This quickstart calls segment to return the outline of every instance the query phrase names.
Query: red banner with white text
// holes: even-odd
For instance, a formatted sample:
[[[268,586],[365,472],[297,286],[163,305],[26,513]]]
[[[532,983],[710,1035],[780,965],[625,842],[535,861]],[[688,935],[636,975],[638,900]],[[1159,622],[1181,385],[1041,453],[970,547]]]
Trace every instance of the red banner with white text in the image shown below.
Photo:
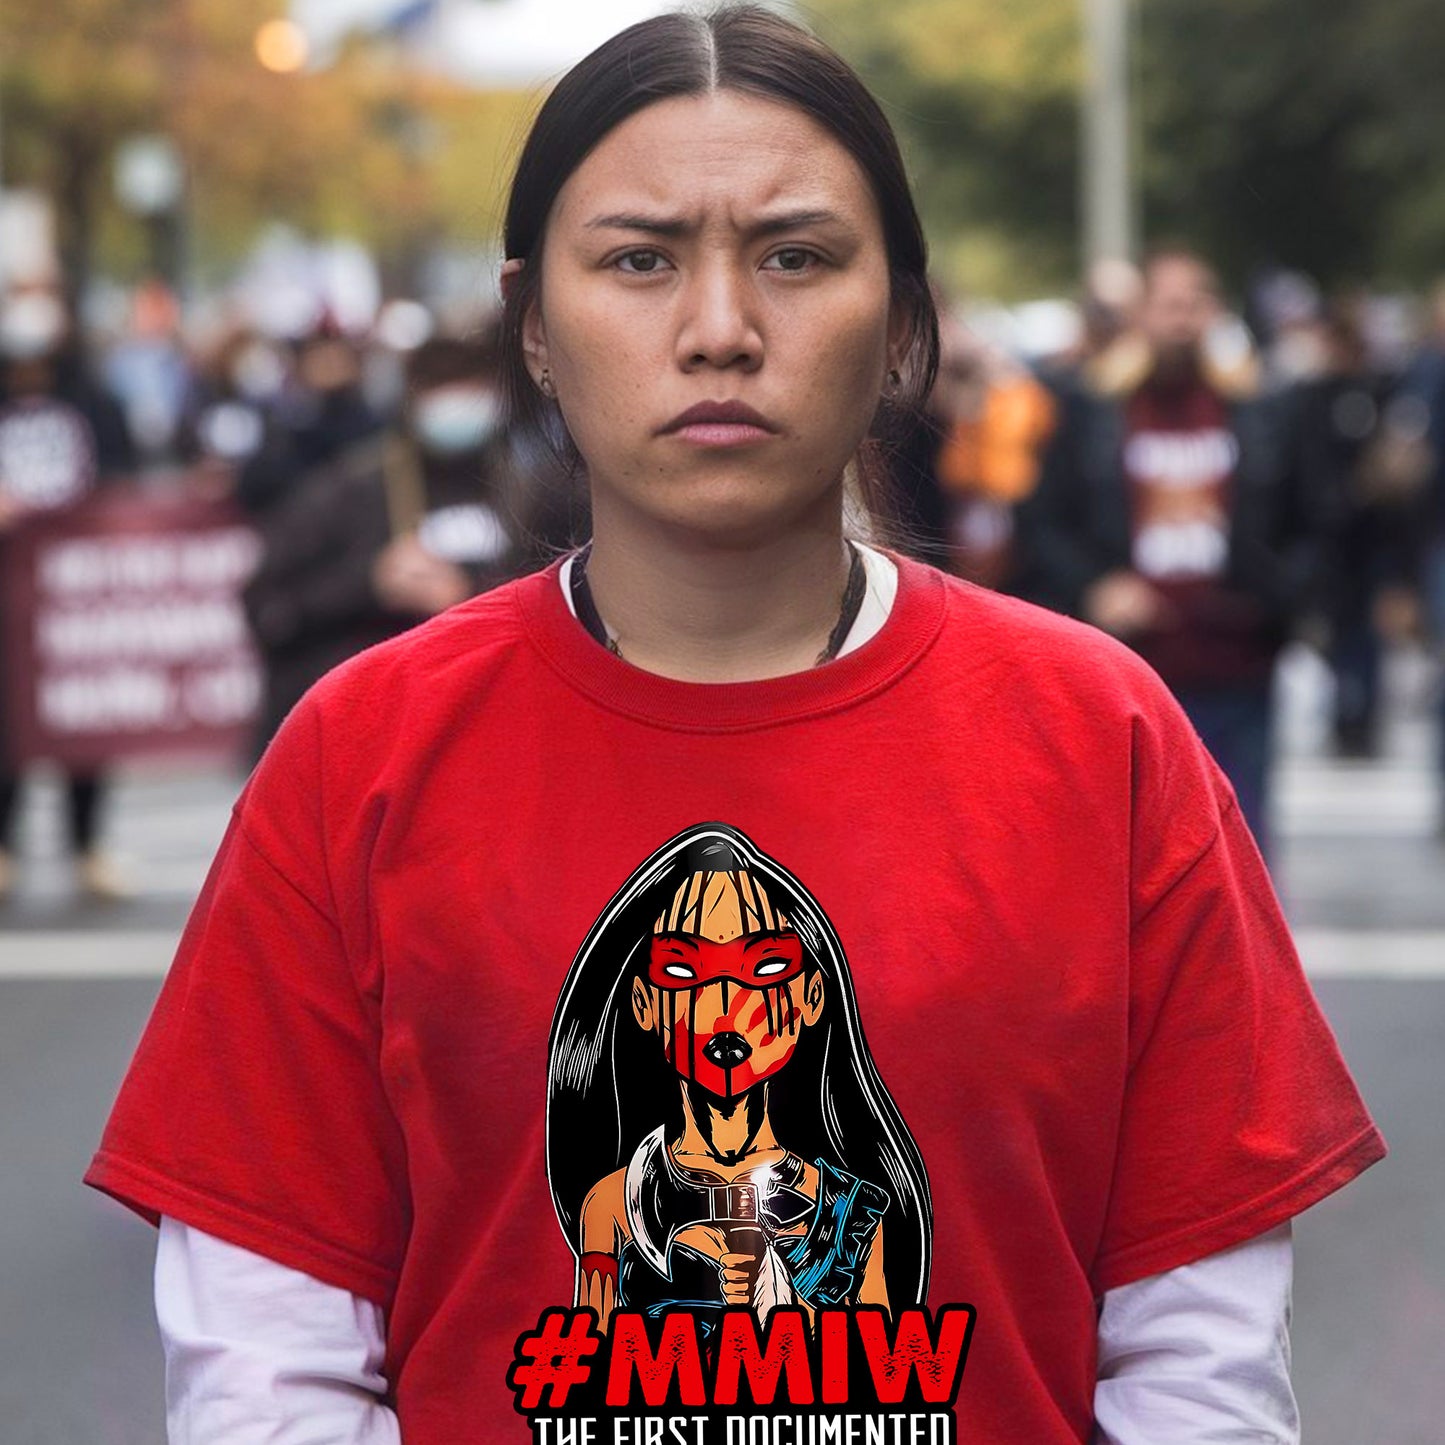
[[[82,768],[134,756],[162,753],[231,753],[244,744],[259,702],[262,681],[239,596],[259,557],[259,541],[238,510],[224,500],[115,487],[68,508],[35,513],[0,534],[0,710],[3,715],[3,751],[12,765],[43,758]]]

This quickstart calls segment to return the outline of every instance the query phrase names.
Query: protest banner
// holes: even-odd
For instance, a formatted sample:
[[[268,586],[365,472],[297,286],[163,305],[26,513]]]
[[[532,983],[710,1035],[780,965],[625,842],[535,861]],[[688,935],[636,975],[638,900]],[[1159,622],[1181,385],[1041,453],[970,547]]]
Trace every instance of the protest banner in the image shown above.
[[[33,513],[0,537],[0,706],[3,710],[5,755],[12,766],[43,758],[81,769],[133,756],[163,753],[231,753],[243,745],[258,706],[262,680],[239,596],[257,561],[259,541],[236,508],[226,501],[174,492],[162,494],[120,487],[96,492],[76,506]]]

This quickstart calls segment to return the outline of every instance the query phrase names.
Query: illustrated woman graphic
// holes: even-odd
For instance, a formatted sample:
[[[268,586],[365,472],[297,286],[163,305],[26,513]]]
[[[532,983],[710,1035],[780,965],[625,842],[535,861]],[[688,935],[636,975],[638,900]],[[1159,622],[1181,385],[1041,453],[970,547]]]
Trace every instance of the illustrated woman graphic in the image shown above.
[[[561,1226],[578,1259],[576,1303],[594,1308],[604,1328],[615,1308],[694,1311],[707,1329],[725,1306],[750,1305],[762,1319],[776,1306],[877,1305],[894,1309],[923,1300],[928,1280],[930,1211],[923,1161],[867,1053],[844,953],[824,913],[795,879],[733,828],[711,823],[682,832],[638,869],[610,904],[579,951],[559,1004],[552,1035],[548,1119],[548,1174]]]

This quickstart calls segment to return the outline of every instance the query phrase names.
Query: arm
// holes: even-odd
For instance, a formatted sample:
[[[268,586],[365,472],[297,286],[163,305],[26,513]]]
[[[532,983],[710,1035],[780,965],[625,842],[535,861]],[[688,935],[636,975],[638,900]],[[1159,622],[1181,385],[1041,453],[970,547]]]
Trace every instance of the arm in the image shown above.
[[[383,1402],[384,1323],[380,1306],[164,1216],[161,1220],[155,1277],[156,1310],[166,1356],[167,1433],[171,1445],[249,1445],[296,1439],[324,1439],[336,1445],[400,1445],[398,1418]]]
[[[1298,1414],[1290,1380],[1289,1314],[1292,1273],[1290,1226],[1286,1223],[1252,1240],[1193,1263],[1105,1292],[1099,1323],[1095,1445],[1154,1445],[1160,1441],[1250,1442],[1254,1445],[1296,1445],[1300,1438]]]
[[[1016,542],[1019,552],[1018,591],[1030,600],[1072,615],[1082,615],[1084,595],[1093,584],[1128,559],[1109,556],[1093,519],[1091,468],[1117,465],[1112,455],[1113,432],[1106,424],[1106,405],[1074,389],[1059,398],[1059,422],[1042,454],[1038,486],[1015,508]]]
[[[621,1222],[625,1215],[623,1196],[625,1171],[619,1170],[603,1179],[587,1196],[581,1213],[581,1237],[575,1303],[577,1307],[591,1307],[597,1315],[599,1329],[606,1332],[615,1306],[619,1282],[619,1261],[624,1234]]]
[[[319,631],[357,625],[382,614],[371,577],[373,561],[388,541],[384,502],[377,475],[351,474],[334,467],[299,482],[295,494],[269,511],[262,528],[263,559],[243,594],[248,618],[260,642],[278,648]]]

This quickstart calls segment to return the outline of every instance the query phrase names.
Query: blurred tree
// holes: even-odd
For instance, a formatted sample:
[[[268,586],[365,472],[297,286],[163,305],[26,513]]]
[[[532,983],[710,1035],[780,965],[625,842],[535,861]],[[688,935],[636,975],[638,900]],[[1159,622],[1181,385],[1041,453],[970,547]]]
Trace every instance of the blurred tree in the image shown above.
[[[1262,262],[1308,269],[1328,285],[1360,279],[1419,284],[1445,266],[1445,87],[1445,6],[1438,0],[1375,0],[1330,7],[1313,0],[1135,0],[1136,149],[1145,239],[1184,239],[1203,247],[1236,283]],[[904,143],[943,279],[1005,297],[1065,285],[1077,273],[1077,96],[1081,62],[1079,0],[1036,0],[1014,8],[972,0],[810,0],[803,12],[858,67],[883,99]]]
[[[1302,0],[1143,0],[1139,13],[1139,64],[1146,214],[1151,232],[1188,236],[1206,247],[1236,279],[1264,261],[1305,269],[1329,285],[1365,279],[1399,283],[1425,281],[1445,253],[1445,95],[1438,76],[1445,53],[1445,9],[1435,0],[1384,0],[1334,7]]]
[[[111,166],[118,146],[135,133],[165,133],[176,143],[187,165],[191,262],[203,273],[222,270],[239,259],[263,224],[281,220],[313,235],[347,234],[373,244],[385,259],[415,257],[437,235],[484,244],[496,236],[507,162],[532,99],[522,94],[485,95],[409,71],[385,45],[354,43],[324,70],[276,74],[259,64],[253,47],[258,28],[282,10],[277,0],[0,0],[0,91],[5,103],[6,184],[36,184],[57,201],[68,283],[82,287],[100,244],[108,268],[132,273],[144,264],[136,226],[121,212],[113,195]]]
[[[802,9],[815,28],[858,67],[881,100],[900,134],[941,279],[952,286],[1007,297],[1064,284],[1076,272],[1077,242],[1076,148],[1081,35],[1077,0],[1037,0],[1013,8],[979,0],[813,0]]]
[[[524,93],[481,94],[410,70],[383,42],[353,42],[327,69],[278,75],[262,68],[252,48],[259,25],[281,13],[283,0],[0,0],[0,75],[7,184],[38,184],[58,201],[68,274],[79,285],[98,247],[107,269],[132,275],[146,264],[143,229],[117,207],[110,179],[116,146],[135,133],[169,133],[188,162],[192,267],[213,275],[235,262],[264,223],[279,219],[313,235],[350,234],[369,243],[402,275],[438,239],[486,244],[496,237],[509,163],[536,98]],[[1438,0],[1377,0],[1328,8],[1316,0],[1135,0],[1138,151],[1145,237],[1184,237],[1204,247],[1236,282],[1262,260],[1309,269],[1329,284],[1356,278],[1422,283],[1445,262],[1445,85],[1445,6]],[[903,139],[941,278],[955,286],[1004,297],[1069,287],[1077,271],[1077,101],[1081,62],[1079,0],[1037,0],[1011,7],[971,0],[806,0],[802,13],[858,66],[883,100]]]
[[[0,92],[5,108],[6,184],[37,184],[53,198],[61,217],[61,258],[68,276],[78,285],[88,273],[98,214],[105,204],[102,182],[117,143],[126,135],[154,127],[163,56],[164,10],[153,0],[69,0],[62,6],[51,0],[4,0],[0,8]]]

